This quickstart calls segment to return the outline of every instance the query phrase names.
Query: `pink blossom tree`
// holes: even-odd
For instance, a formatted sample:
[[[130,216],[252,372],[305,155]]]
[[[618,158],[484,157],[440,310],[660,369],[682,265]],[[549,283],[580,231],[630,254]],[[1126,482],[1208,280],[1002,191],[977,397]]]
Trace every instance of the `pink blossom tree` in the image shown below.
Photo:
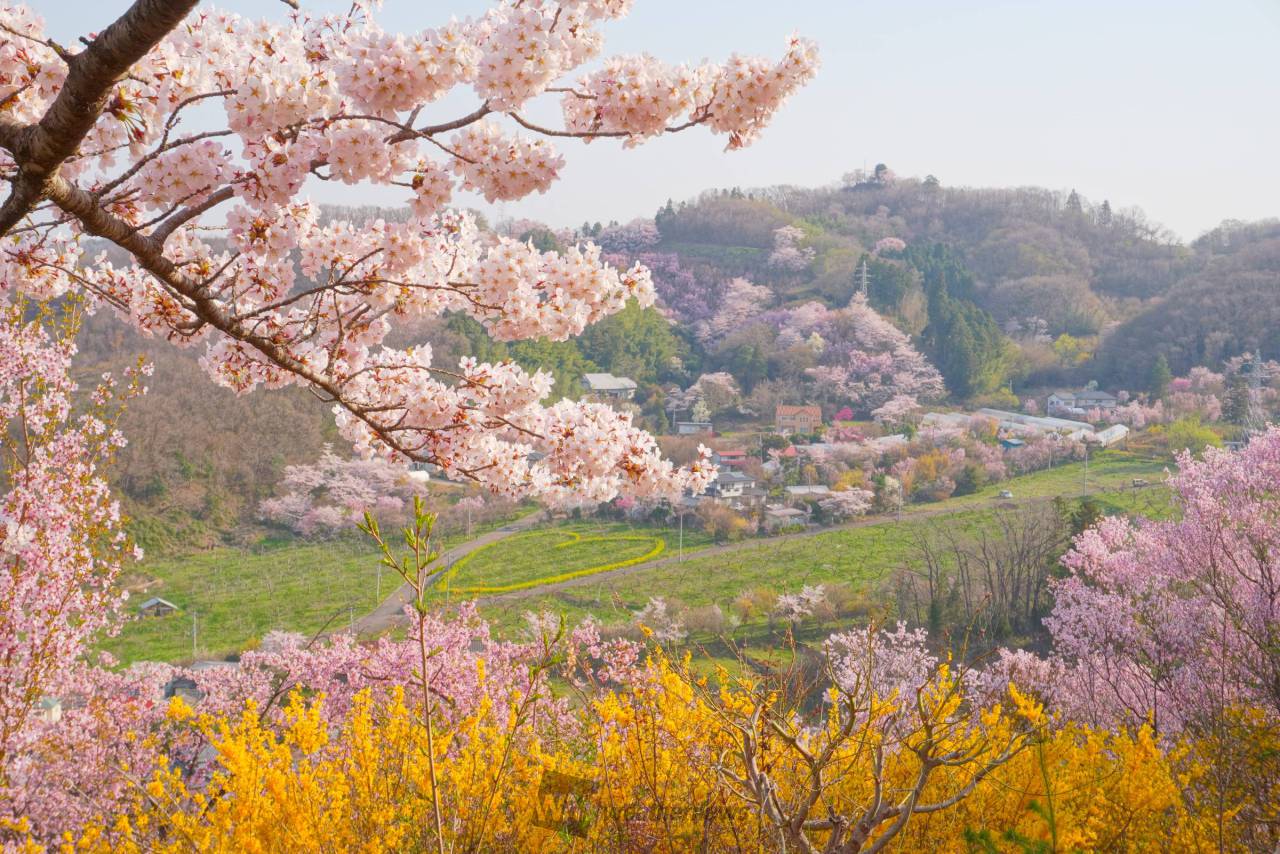
[[[739,277],[731,280],[726,286],[713,315],[697,327],[698,338],[706,345],[712,346],[729,334],[741,328],[750,320],[762,314],[773,298],[773,293],[766,287],[754,284],[745,278]]]
[[[1181,515],[1176,520],[1136,522],[1111,517],[1081,535],[1065,562],[1070,574],[1056,585],[1054,613],[1047,620],[1066,681],[1053,694],[1067,707],[1104,722],[1142,723],[1149,715],[1161,730],[1174,732],[1213,716],[1215,704],[1245,702],[1258,705],[1275,721],[1280,721],[1280,530],[1274,522],[1280,507],[1275,486],[1280,482],[1280,429],[1272,429],[1237,453],[1209,448],[1200,462],[1185,453],[1179,459],[1180,471],[1170,479]]]
[[[654,287],[644,267],[614,268],[592,245],[576,245],[557,255],[507,238],[486,239],[470,214],[446,208],[458,188],[501,202],[548,190],[565,162],[551,140],[614,138],[630,147],[667,133],[700,126],[725,137],[730,150],[751,145],[788,96],[811,78],[817,65],[813,44],[793,37],[778,62],[741,56],[688,68],[637,55],[604,60],[594,71],[572,75],[602,52],[599,24],[627,13],[628,1],[498,2],[482,15],[404,36],[379,28],[371,3],[357,1],[347,13],[255,21],[197,6],[197,0],[139,0],[77,50],[48,40],[38,17],[20,5],[0,7],[0,53],[14,73],[0,83],[0,167],[11,187],[0,213],[2,280],[40,298],[80,289],[146,331],[205,349],[203,364],[214,381],[242,393],[260,386],[302,385],[334,404],[341,433],[362,453],[433,463],[447,474],[508,493],[605,501],[624,489],[639,495],[673,494],[705,485],[708,465],[679,470],[662,459],[654,440],[608,406],[564,401],[544,407],[552,378],[511,364],[437,365],[427,344],[402,349],[386,342],[398,322],[454,311],[470,314],[498,339],[568,338],[634,300],[651,305]],[[321,222],[302,190],[316,181],[401,188],[413,215],[407,221]],[[544,96],[559,97],[563,124],[545,127],[530,118],[532,106]],[[435,103],[473,89],[476,107],[463,115],[445,116]],[[84,236],[100,238],[114,251],[82,260]]]
[[[409,500],[421,491],[421,483],[411,475],[407,466],[380,458],[354,459],[340,457],[330,446],[326,446],[319,460],[312,464],[287,466],[280,487],[282,495],[262,501],[259,510],[263,518],[286,526],[304,536],[350,531],[366,512],[395,517],[402,516]]]
[[[20,790],[36,771],[32,750],[50,722],[36,715],[40,702],[81,686],[86,674],[80,660],[94,636],[115,629],[126,596],[116,584],[123,562],[140,556],[128,539],[118,505],[110,493],[104,470],[125,440],[116,427],[116,398],[141,392],[142,371],[130,372],[122,389],[112,376],[105,375],[91,396],[88,410],[78,414],[72,403],[78,389],[70,374],[76,324],[69,320],[59,334],[51,334],[39,320],[26,321],[24,301],[18,300],[0,307],[0,447],[3,451],[6,491],[0,499],[0,820],[20,818],[10,807],[29,800]]]
[[[774,248],[768,259],[768,267],[783,272],[798,272],[807,268],[814,261],[815,253],[811,247],[801,247],[800,243],[804,240],[805,234],[803,230],[794,226],[782,226],[773,232]]]
[[[883,318],[868,305],[863,295],[857,293],[844,310],[819,312],[802,306],[783,319],[779,339],[787,334],[798,335],[818,331],[828,344],[822,351],[820,366],[808,370],[808,375],[828,392],[848,399],[855,411],[869,413],[897,397],[910,397],[927,400],[946,394],[941,374],[912,345],[908,336]]]

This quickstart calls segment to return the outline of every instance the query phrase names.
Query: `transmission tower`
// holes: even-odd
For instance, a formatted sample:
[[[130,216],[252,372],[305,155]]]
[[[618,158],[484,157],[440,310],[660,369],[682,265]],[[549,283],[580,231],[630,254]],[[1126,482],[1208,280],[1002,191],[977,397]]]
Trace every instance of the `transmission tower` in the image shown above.
[[[869,298],[869,273],[867,259],[863,258],[859,273],[859,290],[864,296]]]
[[[1246,442],[1253,437],[1265,432],[1267,419],[1262,400],[1262,389],[1266,376],[1266,369],[1257,355],[1253,355],[1239,367],[1241,372],[1247,379],[1248,389],[1248,404],[1243,426],[1243,438]]]

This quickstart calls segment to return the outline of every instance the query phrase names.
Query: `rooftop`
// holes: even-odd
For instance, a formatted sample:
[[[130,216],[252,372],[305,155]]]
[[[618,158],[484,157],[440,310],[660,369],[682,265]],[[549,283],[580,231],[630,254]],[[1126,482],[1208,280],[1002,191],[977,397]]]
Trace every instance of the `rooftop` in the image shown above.
[[[609,373],[586,373],[582,378],[591,391],[615,391],[634,390],[638,387],[635,381],[626,377],[617,377]]]

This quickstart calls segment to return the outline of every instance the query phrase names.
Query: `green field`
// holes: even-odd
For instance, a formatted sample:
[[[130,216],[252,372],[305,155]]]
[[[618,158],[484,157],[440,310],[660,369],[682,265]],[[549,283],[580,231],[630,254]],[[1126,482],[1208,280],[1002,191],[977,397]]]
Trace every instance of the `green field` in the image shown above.
[[[868,520],[868,524],[789,539],[763,539],[723,553],[712,553],[637,571],[590,580],[541,596],[534,591],[517,599],[481,600],[481,610],[502,632],[515,631],[524,625],[524,612],[546,610],[564,614],[571,625],[590,614],[606,625],[628,623],[652,596],[659,595],[689,607],[717,604],[726,615],[741,592],[763,587],[778,593],[794,592],[807,584],[842,584],[866,592],[880,586],[890,573],[902,565],[920,528],[936,525],[944,514],[950,523],[976,527],[990,524],[1000,490],[1012,491],[1015,501],[1080,496],[1084,463],[1077,463],[1008,480],[974,495],[905,508],[901,524],[890,517]],[[1090,462],[1089,491],[1107,512],[1158,516],[1168,513],[1168,490],[1158,485],[1167,463],[1136,458],[1119,452],[1106,452]],[[1137,490],[1129,487],[1133,478],[1147,479],[1153,486]],[[736,633],[749,635],[762,627],[746,625]]]
[[[130,618],[118,636],[100,645],[125,663],[140,660],[191,660],[193,648],[193,619],[195,627],[197,657],[214,657],[242,649],[274,628],[312,633],[327,625],[345,626],[377,605],[378,554],[370,544],[353,539],[320,544],[293,543],[260,550],[219,548],[195,554],[145,562],[135,576],[149,580],[145,590],[135,588],[127,607],[129,611],[150,597],[159,596],[179,606],[179,612],[164,617]],[[397,584],[383,572],[382,593],[387,596]]]
[[[514,535],[459,562],[442,598],[482,597],[482,609],[504,632],[523,627],[523,612],[547,608],[577,621],[589,612],[606,623],[624,623],[654,595],[663,595],[691,607],[715,603],[725,610],[741,592],[756,586],[789,593],[808,583],[845,584],[863,591],[874,587],[902,562],[914,525],[931,525],[939,513],[959,514],[971,524],[980,525],[1004,488],[1018,500],[1080,495],[1084,465],[1076,463],[991,486],[974,495],[905,508],[901,526],[889,518],[859,527],[831,530],[807,538],[753,540],[734,552],[697,556],[712,543],[705,534],[685,528],[684,549],[689,559],[677,563],[677,531],[610,522],[576,521]],[[287,542],[254,549],[221,548],[185,556],[148,560],[129,578],[133,607],[153,595],[175,602],[181,611],[168,617],[129,620],[119,636],[100,644],[125,663],[144,659],[174,661],[192,658],[192,622],[196,623],[197,657],[221,656],[244,648],[275,628],[310,633],[329,625],[337,629],[369,612],[378,602],[378,553],[365,542],[355,538],[322,544]],[[1168,463],[1107,451],[1090,463],[1089,489],[1103,499],[1108,511],[1160,515],[1169,510],[1164,488],[1127,489],[1133,477],[1158,483]],[[664,564],[581,582],[550,594],[538,595],[537,584],[647,556]],[[485,603],[485,589],[533,586],[522,596]],[[389,595],[396,582],[383,571],[381,595]],[[458,533],[442,546],[456,545],[468,538]]]
[[[455,595],[479,595],[523,589],[615,568],[619,565],[637,563],[656,558],[668,549],[669,533],[618,526],[577,525],[517,534],[476,550],[460,559],[440,583],[439,588]],[[707,538],[700,533],[686,537],[686,550],[706,545]]]

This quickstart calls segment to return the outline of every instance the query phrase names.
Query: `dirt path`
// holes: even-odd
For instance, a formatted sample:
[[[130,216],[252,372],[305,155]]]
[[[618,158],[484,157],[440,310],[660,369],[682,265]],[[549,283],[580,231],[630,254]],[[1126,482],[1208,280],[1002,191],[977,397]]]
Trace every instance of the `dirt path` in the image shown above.
[[[373,611],[355,622],[354,629],[358,636],[379,635],[402,620],[404,607],[412,598],[412,590],[407,584],[401,586],[389,596]],[[533,527],[543,520],[543,512],[532,512],[504,526],[473,539],[444,552],[437,561],[438,565],[449,566],[472,551]]]

